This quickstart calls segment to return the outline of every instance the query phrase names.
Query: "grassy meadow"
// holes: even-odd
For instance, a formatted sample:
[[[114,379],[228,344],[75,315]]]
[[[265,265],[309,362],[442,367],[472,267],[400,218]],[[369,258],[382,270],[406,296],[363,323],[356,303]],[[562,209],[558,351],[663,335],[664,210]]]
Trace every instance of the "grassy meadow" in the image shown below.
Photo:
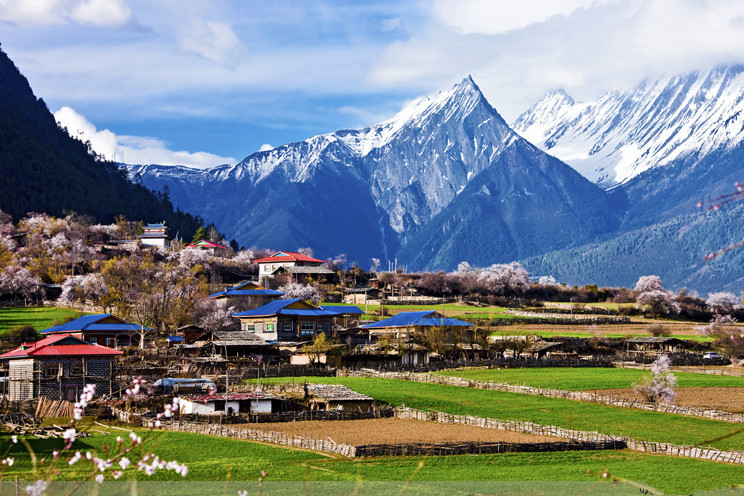
[[[515,384],[556,389],[578,391],[584,390],[628,388],[651,373],[647,370],[612,368],[547,368],[481,369],[453,370],[438,372],[439,374],[481,381],[491,381],[499,383]],[[744,377],[712,375],[689,372],[675,372],[679,387],[744,387]]]
[[[55,322],[60,322],[69,317],[76,317],[81,315],[79,311],[67,308],[45,307],[0,307],[0,336],[17,327],[28,325],[39,331],[53,326]]]
[[[266,481],[418,481],[600,481],[602,472],[608,472],[615,478],[639,482],[653,491],[662,491],[668,494],[690,494],[695,490],[710,490],[729,487],[741,483],[741,467],[704,461],[635,453],[628,450],[543,453],[522,453],[470,456],[393,457],[385,458],[350,459],[244,441],[209,437],[195,434],[160,431],[151,433],[138,431],[145,439],[146,452],[155,452],[163,460],[175,460],[188,466],[190,471],[185,478],[170,471],[162,470],[149,477],[130,468],[121,480],[160,481],[257,481],[263,471],[267,473]],[[15,457],[16,463],[2,474],[6,481],[17,477],[23,480],[33,480],[33,466],[23,444],[11,445],[8,434],[0,437],[0,453],[12,446],[6,456]],[[80,439],[75,442],[76,450],[101,452],[105,446],[116,446],[116,436],[127,436],[122,431],[112,430],[109,434],[93,433],[92,437]],[[61,448],[63,440],[38,440],[28,442],[37,457],[38,476],[42,474],[52,456],[52,450]],[[65,463],[58,463],[59,475],[49,474],[56,480],[81,480],[92,476],[91,466],[81,461],[72,466]]]
[[[692,417],[616,407],[586,402],[460,387],[389,379],[342,377],[332,378],[304,377],[293,379],[297,382],[328,383],[343,384],[358,392],[368,395],[381,402],[397,406],[402,405],[423,410],[440,411],[457,415],[470,415],[508,420],[532,421],[539,424],[560,426],[566,428],[630,437],[641,440],[690,445],[712,446],[728,450],[744,450],[744,427],[736,424]],[[286,378],[277,378],[271,382],[286,382]]]

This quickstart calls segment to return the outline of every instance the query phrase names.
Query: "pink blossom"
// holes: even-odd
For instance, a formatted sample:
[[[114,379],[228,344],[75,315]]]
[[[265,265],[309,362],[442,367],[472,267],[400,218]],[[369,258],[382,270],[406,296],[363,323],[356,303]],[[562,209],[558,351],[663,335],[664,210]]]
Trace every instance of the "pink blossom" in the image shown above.
[[[68,447],[75,441],[76,436],[76,432],[75,428],[70,428],[64,431],[63,438],[65,440]]]
[[[9,457],[1,461],[2,466],[3,465],[12,466],[14,463],[15,458]]]
[[[47,488],[47,482],[43,480],[36,480],[33,485],[26,486],[26,492],[28,496],[41,496]]]
[[[76,451],[74,455],[70,459],[68,462],[69,465],[72,465],[82,458],[82,456],[80,452],[78,451]]]
[[[94,479],[97,483],[102,484],[104,480],[104,475],[102,474],[97,474]]]

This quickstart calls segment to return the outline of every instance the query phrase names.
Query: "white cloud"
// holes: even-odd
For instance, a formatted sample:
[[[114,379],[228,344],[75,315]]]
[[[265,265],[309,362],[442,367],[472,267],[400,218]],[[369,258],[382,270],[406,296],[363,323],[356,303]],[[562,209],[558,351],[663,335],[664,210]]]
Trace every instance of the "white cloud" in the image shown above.
[[[132,13],[128,6],[121,0],[0,0],[0,19],[22,26],[43,26],[72,23],[105,27],[116,27],[128,24],[132,19]]]
[[[93,150],[108,159],[123,163],[135,164],[183,165],[195,168],[207,168],[222,164],[237,162],[233,157],[223,157],[205,152],[192,153],[185,151],[173,151],[167,148],[163,141],[153,137],[119,136],[107,129],[99,130],[83,116],[70,107],[63,107],[53,114],[59,126],[66,127],[70,135],[84,142],[89,141]]]
[[[271,145],[267,143],[266,143],[262,145],[259,150],[260,152],[267,151],[274,149],[274,146]]]
[[[567,15],[582,7],[588,7],[602,0],[533,0],[518,2],[511,0],[434,0],[433,13],[444,24],[464,34],[497,34],[525,27],[535,23],[539,23],[557,15]]]
[[[181,46],[185,51],[195,53],[220,65],[227,66],[235,66],[245,52],[245,47],[230,26],[224,23],[213,21],[193,23],[187,31],[182,34]]]
[[[704,2],[692,0],[570,0],[558,2],[508,2],[436,0],[433,6],[434,17],[427,29],[406,40],[393,42],[380,53],[368,76],[371,83],[389,87],[421,87],[428,90],[445,88],[470,72],[493,105],[510,120],[526,109],[548,90],[562,88],[577,99],[591,99],[607,91],[637,84],[644,79],[708,68],[718,63],[744,63],[744,3],[733,0],[711,0]],[[539,11],[531,8],[539,3],[545,7]]]
[[[130,9],[118,0],[85,0],[76,5],[71,9],[70,18],[74,21],[80,24],[88,24],[96,26],[108,26],[112,27],[125,25],[131,20],[132,16]]]

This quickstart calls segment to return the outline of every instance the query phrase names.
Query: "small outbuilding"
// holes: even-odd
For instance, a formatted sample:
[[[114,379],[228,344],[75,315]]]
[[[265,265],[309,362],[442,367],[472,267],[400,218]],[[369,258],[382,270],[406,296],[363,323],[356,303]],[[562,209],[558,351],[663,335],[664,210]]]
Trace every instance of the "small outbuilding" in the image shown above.
[[[415,311],[411,312],[403,312],[384,320],[361,326],[361,328],[369,331],[370,336],[381,335],[391,335],[395,337],[409,335],[415,331],[419,331],[437,327],[445,329],[474,327],[474,324],[452,318],[447,318],[435,311]]]
[[[354,391],[343,385],[315,384],[305,384],[305,399],[308,405],[311,410],[338,410],[367,412],[371,410],[374,400],[373,398]]]
[[[648,336],[646,337],[638,337],[625,340],[626,353],[632,356],[636,356],[644,357],[649,356],[654,357],[663,354],[672,354],[687,353],[685,341],[671,337],[656,337]]]
[[[180,414],[198,414],[202,415],[247,413],[254,414],[269,414],[277,411],[283,400],[270,393],[258,391],[241,393],[194,395],[186,395],[181,397],[180,408]]]

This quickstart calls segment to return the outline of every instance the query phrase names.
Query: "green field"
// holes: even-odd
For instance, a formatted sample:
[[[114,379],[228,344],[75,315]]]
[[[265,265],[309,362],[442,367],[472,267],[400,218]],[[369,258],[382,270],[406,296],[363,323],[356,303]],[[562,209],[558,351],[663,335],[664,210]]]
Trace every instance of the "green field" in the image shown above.
[[[645,483],[656,490],[677,494],[728,487],[741,482],[741,467],[704,461],[640,454],[627,451],[599,451],[544,453],[522,453],[494,455],[435,457],[400,457],[373,459],[348,459],[242,441],[171,432],[156,432],[145,444],[147,451],[155,453],[163,460],[177,460],[190,468],[186,478],[164,470],[150,477],[130,468],[123,480],[256,481],[262,471],[268,472],[267,481],[571,481],[595,481],[601,478],[596,475],[609,470],[613,477]],[[27,480],[32,478],[32,466],[24,446],[19,443],[7,454],[17,461],[4,475],[7,480],[16,477]],[[113,431],[108,435],[96,434],[92,437],[78,440],[75,444],[77,450],[101,452],[104,446],[114,446],[121,431]],[[61,472],[56,480],[80,480],[90,476],[90,465],[79,462],[71,467],[65,463],[57,465]],[[64,443],[60,440],[31,440],[30,444],[38,459],[51,460],[51,451]],[[8,435],[0,435],[0,450],[9,445]]]
[[[513,336],[536,335],[544,338],[563,337],[588,338],[597,337],[589,331],[573,331],[569,332],[561,331],[551,331],[528,329],[517,329],[499,328],[499,330],[491,332],[491,336]],[[671,334],[669,337],[685,340],[699,342],[713,342],[715,338],[708,336],[681,334]],[[625,339],[629,337],[647,337],[650,335],[646,332],[637,332],[635,333],[602,333],[601,338],[620,339]]]
[[[320,383],[333,383],[344,384],[356,391],[370,396],[381,402],[396,406],[403,405],[423,410],[438,411],[459,415],[470,415],[508,420],[520,420],[586,431],[594,431],[611,435],[621,435],[641,440],[690,445],[712,446],[728,450],[744,450],[744,426],[706,419],[610,406],[586,402],[460,387],[389,379],[341,377],[333,378],[306,377],[293,380]],[[278,378],[276,382],[286,381],[286,378]]]
[[[585,390],[627,388],[644,377],[650,375],[649,371],[633,369],[607,368],[521,368],[452,370],[440,372],[440,374],[482,381],[489,381],[575,391]],[[690,372],[675,372],[679,387],[744,387],[744,377],[739,377],[702,374]]]
[[[51,327],[55,321],[61,321],[68,317],[76,317],[81,313],[76,310],[67,308],[45,307],[2,307],[0,310],[0,337],[9,330],[20,326],[29,325],[38,331]]]
[[[462,304],[446,304],[442,305],[384,305],[385,309],[391,316],[402,312],[417,311],[436,311],[443,314],[447,317],[459,318],[467,321],[467,319],[476,320],[510,319],[523,320],[530,320],[530,317],[526,317],[511,315],[505,313],[506,307],[493,306],[479,307]],[[324,305],[333,306],[356,306],[363,310],[367,311],[363,318],[375,319],[388,318],[379,316],[380,305],[363,305],[365,304],[352,305],[336,303],[324,303]]]

